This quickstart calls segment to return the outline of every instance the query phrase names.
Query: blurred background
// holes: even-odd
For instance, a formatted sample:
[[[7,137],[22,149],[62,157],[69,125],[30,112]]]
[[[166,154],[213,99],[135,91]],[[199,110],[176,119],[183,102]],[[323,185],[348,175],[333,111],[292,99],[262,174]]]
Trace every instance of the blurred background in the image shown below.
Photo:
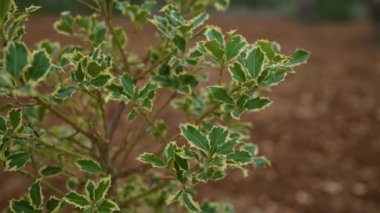
[[[276,102],[268,110],[243,117],[245,121],[253,123],[252,141],[261,147],[261,153],[267,156],[272,162],[272,168],[250,171],[250,176],[246,179],[238,172],[233,171],[225,181],[199,186],[199,196],[234,203],[237,212],[248,213],[294,213],[313,212],[376,213],[380,212],[380,49],[380,0],[233,0],[230,10],[225,13],[212,12],[213,16],[209,23],[219,25],[226,31],[236,29],[252,43],[261,37],[281,43],[284,52],[288,54],[298,47],[310,50],[313,54],[308,64],[303,66],[285,82],[273,90],[270,96]],[[43,5],[40,16],[31,17],[26,38],[28,43],[47,38],[67,42],[71,42],[53,32],[52,24],[58,17],[59,11],[68,10],[80,13],[88,12],[73,0],[18,0],[19,5]],[[23,190],[13,178],[0,181],[0,187],[9,194],[21,194]],[[132,34],[129,41],[135,42],[134,48],[138,51],[146,46],[140,42],[140,37]],[[128,20],[118,16],[115,22],[128,28]],[[9,197],[5,193],[0,199],[4,203]],[[176,120],[167,112],[165,117]]]
[[[304,22],[313,22],[320,21],[325,22],[346,21],[370,19],[372,22],[378,37],[380,36],[380,0],[280,0],[231,0],[231,6],[230,13],[234,11],[239,13],[244,12],[263,16],[280,17],[295,17]],[[90,12],[82,6],[77,4],[75,0],[48,0],[16,0],[17,4],[23,7],[32,4],[44,6],[40,12],[47,13],[56,13],[61,11],[68,10],[79,13],[83,13]],[[131,0],[132,3],[138,3],[143,0]]]
[[[295,15],[300,14],[324,20],[350,20],[364,17],[365,15],[367,6],[374,7],[373,5],[378,4],[376,0],[280,0],[231,0],[231,8],[242,10],[251,10],[262,13],[262,12],[269,13],[273,15]],[[26,6],[32,3],[36,5],[41,5],[45,6],[41,9],[45,12],[56,12],[66,10],[68,10],[80,12],[87,11],[84,7],[78,6],[75,0],[67,0],[63,1],[59,0],[17,0],[19,6]],[[138,3],[142,0],[131,0],[132,3]]]

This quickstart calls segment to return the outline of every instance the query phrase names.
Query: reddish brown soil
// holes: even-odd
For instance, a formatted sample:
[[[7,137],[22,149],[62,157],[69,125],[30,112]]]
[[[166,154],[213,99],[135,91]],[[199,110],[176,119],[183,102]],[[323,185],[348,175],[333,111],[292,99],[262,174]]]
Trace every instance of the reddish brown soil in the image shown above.
[[[236,29],[251,41],[261,37],[277,41],[283,46],[284,52],[289,53],[297,47],[302,47],[313,52],[310,62],[301,68],[284,83],[273,90],[271,97],[276,102],[268,109],[259,113],[245,115],[244,120],[253,123],[253,142],[261,146],[261,153],[271,159],[273,168],[250,171],[250,177],[245,178],[238,172],[233,171],[224,181],[199,187],[199,195],[214,200],[228,201],[235,205],[237,212],[250,212],[254,213],[269,212],[279,213],[314,212],[332,212],[373,213],[380,212],[380,46],[373,43],[369,39],[371,32],[369,24],[363,22],[307,25],[300,24],[290,20],[280,20],[262,19],[252,16],[225,16],[214,19],[214,23],[223,26],[224,30]],[[63,40],[62,36],[56,36],[51,29],[51,18],[37,17],[31,21],[28,36],[29,42],[48,37]],[[6,178],[2,175],[0,185],[3,195],[0,196],[0,203],[8,202],[9,195],[20,194],[25,188],[20,189],[19,184],[25,185],[26,180],[20,177]],[[135,43],[135,49],[142,53],[145,47]],[[164,115],[174,122],[176,118],[168,112]],[[151,40],[152,36],[148,35],[147,40]]]

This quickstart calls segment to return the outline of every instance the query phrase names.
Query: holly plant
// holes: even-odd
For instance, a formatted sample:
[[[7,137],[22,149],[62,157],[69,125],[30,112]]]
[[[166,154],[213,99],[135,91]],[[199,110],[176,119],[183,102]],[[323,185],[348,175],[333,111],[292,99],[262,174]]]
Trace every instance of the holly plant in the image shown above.
[[[266,157],[260,155],[258,147],[250,140],[250,124],[239,120],[249,113],[261,111],[273,103],[268,96],[271,88],[284,81],[287,75],[294,72],[295,67],[305,63],[309,57],[309,52],[299,49],[290,55],[281,54],[279,43],[266,40],[258,40],[252,43],[235,31],[226,32],[217,26],[207,25],[209,8],[224,11],[229,6],[229,0],[167,0],[164,4],[153,0],[134,1],[124,0],[77,0],[78,4],[88,7],[94,13],[83,15],[63,12],[53,26],[58,33],[68,37],[69,44],[62,44],[56,41],[44,40],[27,46],[22,40],[26,33],[25,22],[40,7],[32,5],[26,8],[19,8],[13,0],[0,0],[0,36],[2,48],[0,66],[0,167],[3,171],[19,173],[31,179],[31,184],[26,193],[9,201],[8,212],[207,212],[234,212],[230,204],[198,200],[195,186],[223,180],[231,170],[239,170],[246,177],[250,167],[257,168],[268,167],[270,163]],[[126,29],[114,23],[111,14],[117,14],[132,25]],[[145,33],[155,34],[156,40],[146,43],[143,38]],[[134,43],[146,48],[136,53],[131,49]],[[132,41],[129,35],[137,34]]]

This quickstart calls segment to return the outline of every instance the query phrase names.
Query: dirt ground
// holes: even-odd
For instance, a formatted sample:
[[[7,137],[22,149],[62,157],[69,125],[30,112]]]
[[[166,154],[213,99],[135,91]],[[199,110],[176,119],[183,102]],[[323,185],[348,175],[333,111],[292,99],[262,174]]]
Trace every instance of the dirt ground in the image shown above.
[[[270,96],[275,102],[270,108],[262,112],[244,115],[244,120],[253,123],[253,142],[259,145],[262,153],[272,160],[272,168],[250,171],[250,177],[245,178],[238,172],[233,171],[224,181],[199,187],[199,196],[233,203],[237,211],[243,213],[292,213],[315,212],[376,213],[380,211],[380,45],[372,42],[370,38],[371,32],[370,24],[364,22],[344,23],[326,23],[307,25],[287,19],[260,18],[253,16],[232,15],[234,16],[217,16],[211,22],[222,26],[225,31],[236,29],[251,41],[260,38],[265,38],[279,42],[282,46],[285,53],[291,53],[295,48],[300,47],[310,50],[313,54],[308,64],[301,67],[295,75],[291,75],[287,81],[274,89]],[[27,37],[29,42],[52,36],[60,40],[64,39],[54,34],[51,27],[52,18],[38,17],[31,20]],[[0,204],[9,199],[8,195],[22,192],[17,185],[26,179],[5,178],[4,174],[0,183],[0,188],[7,193],[0,196]],[[163,116],[170,117],[170,112]],[[135,45],[135,49],[141,48]]]

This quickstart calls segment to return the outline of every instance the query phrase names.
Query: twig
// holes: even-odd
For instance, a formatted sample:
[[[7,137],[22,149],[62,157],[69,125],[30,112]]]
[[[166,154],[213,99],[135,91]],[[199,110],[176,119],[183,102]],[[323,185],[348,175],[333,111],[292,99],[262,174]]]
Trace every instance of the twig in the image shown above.
[[[154,120],[165,108],[166,108],[177,95],[178,94],[177,91],[173,93],[172,94],[164,103],[163,103],[161,107],[159,107],[158,111],[154,113],[152,117],[153,117]]]
[[[56,193],[62,196],[66,194],[59,189],[53,185],[48,182],[41,180],[41,183]],[[32,180],[36,180],[38,178],[33,175],[29,173],[22,170],[19,170],[18,172],[23,175],[27,177]]]
[[[153,127],[155,131],[159,131],[156,127],[154,123],[150,117],[149,119],[149,117],[146,112],[145,112],[141,110],[142,111],[140,111],[143,116],[149,124]],[[159,134],[159,136],[167,145],[169,142],[169,140],[161,134]]]
[[[130,145],[126,151],[125,156],[124,154],[123,162],[125,162],[128,158],[130,154],[135,147],[141,139],[145,134],[146,128],[146,124],[141,128],[139,129],[141,129],[139,133],[133,141],[132,141]]]
[[[97,8],[84,0],[76,0],[77,2],[95,11],[95,12],[102,13],[102,11]]]
[[[51,112],[61,119],[67,123],[73,128],[95,142],[99,141],[105,143],[107,142],[104,139],[93,134],[84,129],[80,126],[74,121],[70,119],[67,115],[62,112],[54,107],[53,105],[46,100],[45,100],[41,97],[34,97],[34,98],[37,102],[45,107]]]
[[[124,102],[120,102],[117,106],[115,113],[114,113],[112,118],[109,124],[107,131],[106,138],[109,140],[111,140],[113,137],[115,131],[118,125],[125,107],[126,106]]]
[[[161,59],[157,60],[152,66],[143,71],[137,75],[136,80],[137,81],[144,79],[145,76],[150,73],[159,65],[164,61],[168,59],[169,57],[169,55],[164,55]]]
[[[219,73],[218,84],[221,84],[223,79],[223,76],[225,68],[226,65],[223,63],[220,68]]]
[[[107,11],[107,6],[105,6],[104,1],[105,0],[98,0],[99,4],[104,6],[101,8],[103,17],[104,17],[107,27],[110,32],[115,40],[116,45],[122,59],[122,61],[124,65],[126,73],[128,73],[130,76],[131,74],[129,70],[129,66],[127,56],[124,51],[122,46],[117,38],[118,36],[115,31],[112,23],[110,14]]]

